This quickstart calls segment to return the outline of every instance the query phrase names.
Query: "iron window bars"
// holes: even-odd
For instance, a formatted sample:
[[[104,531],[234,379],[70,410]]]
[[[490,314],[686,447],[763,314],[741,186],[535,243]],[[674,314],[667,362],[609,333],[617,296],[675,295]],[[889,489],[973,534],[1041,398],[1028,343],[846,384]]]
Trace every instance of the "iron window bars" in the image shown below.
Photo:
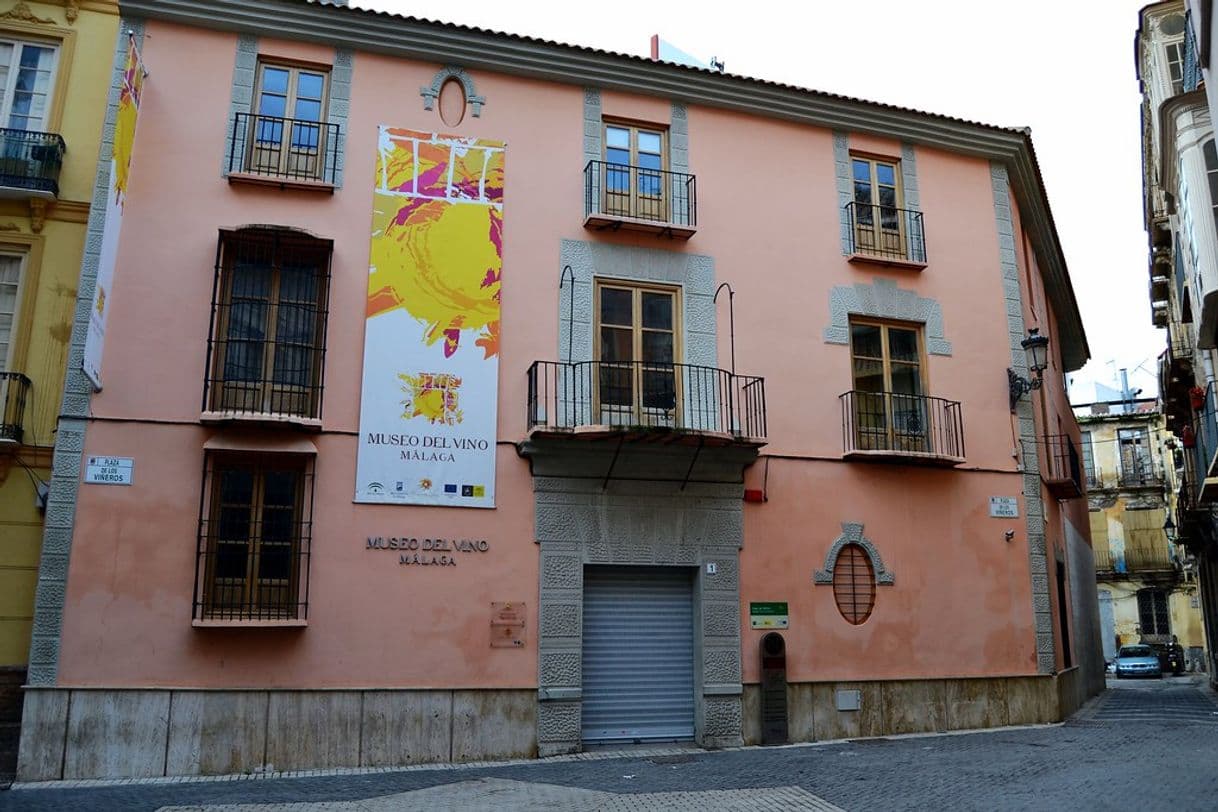
[[[307,620],[313,501],[313,456],[304,454],[265,455],[220,453],[205,455],[194,585],[193,616],[195,620],[255,621]]]
[[[229,145],[228,171],[295,181],[318,181],[335,185],[340,143],[338,124],[249,113],[236,113]]]
[[[528,429],[573,429],[580,426],[601,425],[617,428],[661,428],[681,431],[722,433],[740,437],[763,438],[767,435],[764,378],[738,375],[722,369],[686,364],[651,362],[567,362],[535,361],[528,370]]]
[[[215,414],[276,415],[319,420],[324,384],[324,363],[332,242],[289,229],[274,227],[255,227],[222,232],[217,253],[203,410]]]

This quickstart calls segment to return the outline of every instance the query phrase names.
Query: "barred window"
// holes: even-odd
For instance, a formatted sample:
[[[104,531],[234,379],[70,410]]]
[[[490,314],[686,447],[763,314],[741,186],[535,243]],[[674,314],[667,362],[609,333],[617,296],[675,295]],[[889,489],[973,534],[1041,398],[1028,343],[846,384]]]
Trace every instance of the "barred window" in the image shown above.
[[[1171,634],[1170,625],[1170,617],[1166,592],[1158,589],[1143,589],[1138,591],[1137,596],[1140,630],[1143,636],[1166,636]]]
[[[320,419],[330,266],[332,243],[292,229],[273,227],[254,227],[221,232],[217,261],[204,411],[221,414],[283,415],[309,419]]]
[[[837,606],[844,619],[854,625],[860,625],[868,619],[874,607],[876,594],[876,579],[874,570],[869,557],[864,549],[858,544],[850,543],[843,546],[837,556],[833,571],[833,591]]]
[[[304,620],[307,616],[308,578],[311,535],[313,456],[305,454],[210,453],[206,456],[204,490],[197,552],[194,618],[202,620]]]

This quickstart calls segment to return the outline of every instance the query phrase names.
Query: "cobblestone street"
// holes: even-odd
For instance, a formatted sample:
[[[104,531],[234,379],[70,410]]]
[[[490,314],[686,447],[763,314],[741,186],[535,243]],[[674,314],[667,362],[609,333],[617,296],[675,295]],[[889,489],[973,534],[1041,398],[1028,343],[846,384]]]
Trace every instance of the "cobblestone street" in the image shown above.
[[[1218,795],[1218,699],[1195,677],[1110,683],[1108,691],[1065,724],[1044,727],[711,752],[662,746],[625,755],[599,753],[533,762],[287,777],[129,782],[100,782],[22,787],[0,794],[0,810],[163,810],[175,812],[377,812],[392,810],[653,810],[712,810],[1131,809],[1213,810]]]

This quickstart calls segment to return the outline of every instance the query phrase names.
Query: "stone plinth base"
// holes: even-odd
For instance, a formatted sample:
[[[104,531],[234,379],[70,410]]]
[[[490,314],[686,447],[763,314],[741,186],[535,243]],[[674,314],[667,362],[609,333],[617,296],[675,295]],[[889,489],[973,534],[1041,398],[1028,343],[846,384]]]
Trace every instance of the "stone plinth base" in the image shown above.
[[[18,781],[226,774],[258,771],[397,766],[420,763],[526,758],[537,755],[535,690],[354,690],[244,691],[27,688],[25,700],[18,767]]]

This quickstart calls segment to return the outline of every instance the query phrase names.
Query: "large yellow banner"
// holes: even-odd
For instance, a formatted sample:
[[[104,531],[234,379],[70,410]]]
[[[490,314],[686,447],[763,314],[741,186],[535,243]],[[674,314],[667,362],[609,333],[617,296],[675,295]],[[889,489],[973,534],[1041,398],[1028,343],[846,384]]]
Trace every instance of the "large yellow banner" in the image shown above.
[[[380,126],[374,195],[356,492],[356,501],[479,507],[494,507],[505,144],[501,142]]]

